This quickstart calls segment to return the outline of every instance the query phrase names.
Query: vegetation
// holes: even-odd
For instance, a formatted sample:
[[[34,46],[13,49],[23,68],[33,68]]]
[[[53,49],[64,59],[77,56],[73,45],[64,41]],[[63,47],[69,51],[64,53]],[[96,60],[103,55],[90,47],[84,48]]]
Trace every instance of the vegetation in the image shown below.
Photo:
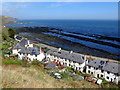
[[[11,64],[18,65],[22,65],[24,64],[20,61],[18,60],[14,60],[8,59],[10,60],[4,60],[3,59],[2,64]]]
[[[10,38],[14,38],[15,33],[16,34],[15,30],[14,30],[11,28],[8,29],[9,36]]]
[[[39,65],[40,63],[40,61],[36,60],[34,60],[30,63],[33,65]]]
[[[0,18],[2,21],[3,26],[5,24],[14,24],[17,19],[15,18],[14,18],[7,16],[0,16]]]
[[[14,36],[16,33],[14,29],[12,28],[3,28],[2,31],[2,38],[3,40],[7,40],[11,38],[14,38]]]

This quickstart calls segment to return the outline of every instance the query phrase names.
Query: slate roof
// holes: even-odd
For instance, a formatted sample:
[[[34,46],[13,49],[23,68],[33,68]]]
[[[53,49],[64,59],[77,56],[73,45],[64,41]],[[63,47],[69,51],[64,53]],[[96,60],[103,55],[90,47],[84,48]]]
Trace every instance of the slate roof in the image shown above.
[[[103,65],[101,65],[101,61],[103,60],[96,59],[87,64],[87,66],[91,66],[102,70],[108,71],[112,73],[118,73],[119,76],[120,74],[120,69],[119,71],[120,65],[120,64],[113,63],[109,62],[107,62],[107,64],[105,60]],[[104,66],[102,68],[98,67],[100,66]]]
[[[19,53],[23,53],[27,54],[36,55],[40,54],[39,50],[36,48],[32,47],[28,47],[28,48],[21,49],[19,52]]]
[[[22,49],[23,47],[18,43],[12,48],[15,49]]]
[[[20,43],[19,42],[20,46],[24,47],[26,47],[24,46],[28,44],[28,40],[26,39],[22,39]]]
[[[79,55],[72,53],[67,52],[69,51],[65,51],[61,50],[60,52],[56,52],[59,50],[57,49],[53,49],[48,51],[45,53],[51,54],[55,56],[56,56],[66,59],[73,61],[75,61],[79,63],[83,63],[84,61],[81,55]]]
[[[13,48],[14,49],[22,49],[26,47],[24,46],[28,44],[28,40],[26,39],[22,39],[21,42],[17,43]],[[31,45],[31,42],[30,43]]]

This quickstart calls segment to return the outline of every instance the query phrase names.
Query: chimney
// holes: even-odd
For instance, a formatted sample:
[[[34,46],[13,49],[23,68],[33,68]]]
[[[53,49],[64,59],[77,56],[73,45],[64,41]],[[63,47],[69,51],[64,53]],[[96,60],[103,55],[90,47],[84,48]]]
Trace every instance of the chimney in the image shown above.
[[[70,53],[73,53],[73,51],[70,51]]]
[[[28,39],[28,44],[29,46],[30,42]]]
[[[40,48],[40,54],[41,52],[41,46]]]
[[[109,58],[107,61],[106,59],[106,64],[110,63],[109,62]]]
[[[86,62],[87,57],[86,59],[86,55],[84,55],[84,59]]]
[[[61,47],[60,49],[59,47],[58,52],[61,51]]]

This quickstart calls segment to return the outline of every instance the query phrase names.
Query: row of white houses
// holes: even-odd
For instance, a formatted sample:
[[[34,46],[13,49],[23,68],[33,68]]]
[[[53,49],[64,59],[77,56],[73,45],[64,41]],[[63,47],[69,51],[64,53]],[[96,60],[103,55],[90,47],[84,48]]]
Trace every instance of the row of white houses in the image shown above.
[[[33,47],[33,45],[30,41],[26,39],[23,39],[18,42],[20,43],[18,43],[14,46],[12,52],[13,50],[13,54],[18,55],[18,57],[20,60],[24,60],[22,59],[27,58],[28,61],[38,60],[41,61],[46,58],[46,60],[50,61],[54,61],[58,62],[62,65],[69,67],[71,67],[75,70],[77,70],[83,73],[91,74],[95,76],[97,78],[104,78],[106,81],[111,82],[115,82],[117,85],[120,80],[120,69],[119,71],[120,64],[112,63],[107,61],[103,61],[98,59],[93,59],[95,60],[88,62],[90,61],[86,59],[86,56],[81,56],[83,55],[76,54],[71,51],[69,52],[70,51],[66,51],[59,49],[52,49],[48,51],[45,53],[42,52],[41,49],[40,49]]]
[[[61,50],[55,49],[51,49],[53,50],[48,50],[50,51],[46,52],[46,59],[52,61],[56,61],[62,64],[63,65],[70,67],[71,67],[75,70],[77,70],[83,73],[83,72],[89,74],[91,74],[97,78],[102,78],[103,80],[103,77],[106,81],[110,82],[114,82],[114,83],[118,84],[118,83],[120,80],[120,69],[119,71],[120,64],[112,63],[110,62],[97,59],[93,59],[95,60],[88,62],[90,61],[86,59],[86,56],[83,56],[75,54],[71,52]]]
[[[70,67],[71,67],[75,70],[79,70],[79,71],[83,72],[83,70],[87,61],[86,62],[84,56],[79,55],[75,54],[74,54],[71,52],[69,52],[61,50],[60,51],[57,49],[53,49],[46,52],[46,59],[50,61],[55,61],[60,63],[65,66]]]

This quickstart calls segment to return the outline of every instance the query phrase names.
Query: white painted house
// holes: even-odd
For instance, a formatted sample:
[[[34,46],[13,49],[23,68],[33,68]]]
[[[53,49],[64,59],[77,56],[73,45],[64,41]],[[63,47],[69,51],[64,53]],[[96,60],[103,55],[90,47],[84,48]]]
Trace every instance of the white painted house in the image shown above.
[[[42,61],[45,57],[44,53],[40,50],[42,49],[38,50],[38,48],[33,47],[33,45],[30,41],[26,39],[23,39],[13,47],[13,51],[12,49],[13,54],[18,55],[18,57],[20,60],[24,60],[22,59],[27,58],[28,62],[29,61],[37,60]]]
[[[106,61],[104,61],[96,59],[90,62],[91,63],[86,64],[86,73],[88,74],[92,74],[96,77],[99,78],[103,78],[107,81],[109,82],[113,82],[117,84],[118,84],[118,81],[120,81],[120,69],[119,71],[120,64],[113,63]]]
[[[24,60],[22,59],[27,58],[28,61],[38,60],[41,61],[45,58],[45,56],[43,52],[42,53],[40,49],[40,52],[37,48],[31,47],[27,47],[19,51],[18,56],[20,60]]]
[[[26,47],[33,47],[33,45],[34,44],[30,43],[30,41],[26,39],[23,39],[13,47],[12,52],[12,53],[17,55],[20,50]]]
[[[71,67],[75,70],[77,70],[81,72],[83,72],[83,70],[85,66],[86,61],[84,57],[85,56],[78,55],[68,51],[65,51],[57,49],[53,49],[46,52],[46,59],[51,61],[55,61],[60,63],[65,66],[70,67]]]

